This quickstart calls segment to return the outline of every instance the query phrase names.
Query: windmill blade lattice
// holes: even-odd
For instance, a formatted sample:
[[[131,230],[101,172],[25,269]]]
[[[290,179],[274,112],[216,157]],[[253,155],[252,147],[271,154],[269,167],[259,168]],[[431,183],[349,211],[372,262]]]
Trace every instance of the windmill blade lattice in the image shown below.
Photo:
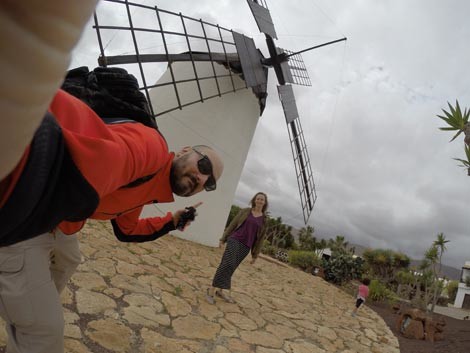
[[[286,82],[298,85],[308,86],[312,85],[309,77],[308,72],[301,55],[285,49],[281,49],[282,53],[289,55],[289,60],[280,64],[283,69],[286,78]]]
[[[137,77],[141,89],[145,93],[154,117],[206,100],[247,88],[246,85],[236,84],[241,80],[234,80],[234,76],[243,76],[237,46],[234,39],[250,41],[245,36],[223,27],[181,14],[146,5],[123,0],[104,0],[97,9],[94,15],[94,27],[96,31],[100,48],[99,65],[104,67],[118,65],[126,69]],[[173,103],[163,109],[152,105],[149,95],[149,90],[166,89],[173,85],[174,98]],[[191,78],[180,78],[170,64],[182,61],[191,63],[193,72]],[[197,94],[196,98],[185,101],[180,94],[181,86],[192,84]],[[211,75],[201,74],[199,63],[207,62],[212,66]],[[171,80],[156,83],[158,78],[169,67]],[[114,14],[119,14],[111,18],[105,14],[111,5]],[[122,53],[123,48],[131,52],[132,53]],[[117,44],[117,48],[112,47],[113,41]],[[144,17],[147,21],[135,20]],[[229,85],[221,83],[230,81]],[[220,87],[231,87],[224,90]]]
[[[304,221],[306,224],[317,197],[310,160],[295,100],[293,90],[291,85],[282,85],[277,87],[287,124],[291,148],[293,155],[297,181],[299,189],[302,207]]]

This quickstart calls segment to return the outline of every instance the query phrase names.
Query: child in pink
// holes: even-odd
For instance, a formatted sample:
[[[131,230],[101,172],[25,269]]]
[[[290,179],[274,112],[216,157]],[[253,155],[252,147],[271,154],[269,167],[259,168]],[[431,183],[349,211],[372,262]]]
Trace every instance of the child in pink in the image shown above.
[[[370,284],[370,280],[368,278],[364,278],[361,285],[359,286],[358,291],[357,298],[355,306],[351,315],[355,318],[357,311],[361,305],[365,302],[369,294],[369,290],[368,285]]]

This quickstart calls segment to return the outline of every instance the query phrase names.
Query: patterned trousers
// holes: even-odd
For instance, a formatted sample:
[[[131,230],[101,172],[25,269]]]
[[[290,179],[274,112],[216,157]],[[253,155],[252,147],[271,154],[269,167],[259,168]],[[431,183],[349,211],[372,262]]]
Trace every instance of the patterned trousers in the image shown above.
[[[220,264],[219,265],[213,280],[212,285],[214,287],[224,289],[231,289],[231,278],[233,274],[240,264],[248,254],[250,252],[250,248],[237,240],[232,238],[229,238]]]

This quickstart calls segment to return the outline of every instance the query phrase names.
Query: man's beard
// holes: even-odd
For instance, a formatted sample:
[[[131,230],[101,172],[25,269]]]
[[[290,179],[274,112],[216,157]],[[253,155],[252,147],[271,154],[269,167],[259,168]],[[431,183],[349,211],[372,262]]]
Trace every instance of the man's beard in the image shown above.
[[[181,166],[186,162],[184,157],[178,161],[174,161],[171,167],[170,174],[170,183],[173,193],[179,196],[186,197],[191,196],[197,186],[197,181],[189,175],[182,174],[181,170]],[[191,179],[193,185],[191,186],[187,184],[182,182],[183,177],[185,176]]]

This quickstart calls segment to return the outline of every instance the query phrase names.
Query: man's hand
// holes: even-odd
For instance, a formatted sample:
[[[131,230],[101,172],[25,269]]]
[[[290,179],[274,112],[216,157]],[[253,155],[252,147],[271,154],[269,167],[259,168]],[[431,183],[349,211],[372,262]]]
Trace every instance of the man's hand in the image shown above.
[[[202,205],[202,202],[199,202],[194,205],[183,210],[177,210],[173,216],[173,221],[175,228],[181,231],[185,230],[187,226],[189,226],[194,219],[197,214],[193,210],[192,212],[191,208],[195,209],[201,205]]]
[[[221,240],[219,240],[219,248],[223,248],[225,243]]]
[[[257,257],[252,257],[251,262],[250,260],[250,264],[254,264],[256,261]]]

